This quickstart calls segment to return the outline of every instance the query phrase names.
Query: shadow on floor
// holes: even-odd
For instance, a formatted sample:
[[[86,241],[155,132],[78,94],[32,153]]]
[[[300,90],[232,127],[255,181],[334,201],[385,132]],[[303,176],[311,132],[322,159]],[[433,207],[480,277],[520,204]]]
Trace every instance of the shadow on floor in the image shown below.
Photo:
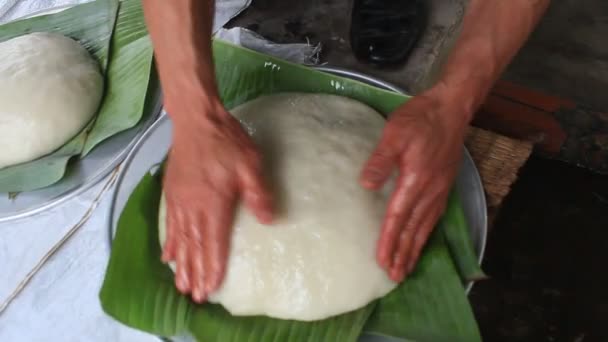
[[[582,103],[594,109],[604,111],[608,110],[608,99],[605,95],[605,90],[608,86],[608,46],[605,42],[608,34],[608,0],[552,0],[549,9],[522,49],[518,53],[505,73],[504,77],[511,81]]]
[[[507,198],[488,241],[484,269],[492,279],[477,283],[471,293],[471,300],[485,341],[499,342],[506,341],[513,342],[568,341],[577,342],[608,341],[608,237],[608,176],[595,175],[584,170],[558,162],[532,158],[521,171],[520,178]]]

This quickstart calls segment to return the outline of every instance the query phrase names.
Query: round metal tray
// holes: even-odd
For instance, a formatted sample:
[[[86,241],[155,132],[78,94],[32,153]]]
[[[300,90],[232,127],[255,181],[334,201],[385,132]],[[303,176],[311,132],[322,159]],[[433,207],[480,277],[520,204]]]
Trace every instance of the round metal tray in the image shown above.
[[[73,162],[64,178],[51,186],[38,190],[18,194],[16,198],[11,199],[7,193],[0,193],[0,222],[31,216],[55,206],[79,194],[88,189],[106,176],[125,159],[131,149],[146,130],[157,119],[162,108],[159,95],[154,111],[149,113],[148,117],[133,128],[115,135],[101,143],[84,158]]]
[[[16,197],[11,199],[7,193],[0,193],[0,222],[31,216],[48,209],[71,198],[88,189],[106,176],[121,162],[125,159],[131,149],[142,135],[159,116],[162,108],[160,91],[156,95],[156,102],[152,112],[147,114],[147,118],[139,123],[134,127],[111,137],[101,143],[84,158],[79,160],[73,160],[66,175],[58,182],[48,187],[33,191],[20,193]],[[68,5],[45,10],[30,14],[19,19],[57,12],[68,8],[73,5]]]
[[[124,166],[119,176],[110,214],[109,241],[111,245],[115,234],[119,217],[133,191],[144,175],[148,172],[155,172],[154,167],[162,162],[169,150],[172,134],[172,123],[164,111],[159,120],[150,127],[137,143],[125,161]],[[485,249],[487,226],[487,211],[485,195],[479,174],[469,153],[465,148],[464,156],[456,182],[456,186],[460,195],[469,227],[475,250],[481,263]],[[326,67],[320,67],[316,69],[339,76],[351,78],[384,89],[404,93],[397,87],[372,77],[358,73],[342,69]],[[374,336],[363,336],[360,342],[386,342],[390,339]],[[473,284],[469,282],[465,291],[469,292]]]

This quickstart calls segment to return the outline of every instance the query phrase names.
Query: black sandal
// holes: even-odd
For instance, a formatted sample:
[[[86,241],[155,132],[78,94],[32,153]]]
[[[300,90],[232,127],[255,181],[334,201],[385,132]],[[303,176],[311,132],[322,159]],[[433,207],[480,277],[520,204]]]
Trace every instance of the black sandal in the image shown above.
[[[380,67],[385,66],[394,66],[404,62],[411,52],[426,26],[427,18],[427,11],[424,0],[354,0],[352,12],[350,35],[351,48],[359,61]]]

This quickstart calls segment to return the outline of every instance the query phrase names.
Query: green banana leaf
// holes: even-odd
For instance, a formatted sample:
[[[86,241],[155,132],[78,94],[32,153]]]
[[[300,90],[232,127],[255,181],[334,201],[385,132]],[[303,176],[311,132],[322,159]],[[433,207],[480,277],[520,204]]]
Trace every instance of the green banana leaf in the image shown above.
[[[124,212],[132,213],[119,218],[119,226],[128,228],[118,230],[114,239],[108,267],[103,286],[100,293],[102,307],[107,312],[113,313],[113,317],[133,327],[162,336],[172,336],[182,333],[189,319],[193,307],[187,298],[175,290],[172,271],[160,261],[160,248],[158,240],[157,215],[161,190],[159,176],[147,175],[135,189],[127,204]]]
[[[335,76],[303,66],[292,63],[220,40],[213,40],[213,51],[218,88],[224,105],[229,109],[260,96],[280,92],[301,92],[326,93],[346,96],[360,101],[367,104],[381,113],[390,113],[410,97],[371,86],[362,82]]]
[[[156,220],[161,187],[160,176],[146,175],[130,197],[120,217],[105,278],[100,293],[101,305],[106,313],[126,325],[165,337],[186,334],[191,334],[201,341],[239,342],[243,341],[328,342],[356,341],[362,333],[389,336],[403,340],[472,342],[480,340],[479,332],[461,280],[441,230],[437,229],[425,249],[414,273],[403,283],[388,295],[365,308],[326,320],[308,323],[278,320],[265,317],[232,317],[220,306],[211,304],[197,305],[177,292],[174,286],[172,271],[160,261],[160,247],[158,241]],[[357,99],[373,107],[383,114],[387,114],[406,101],[409,97],[372,87],[366,84],[286,62],[254,51],[216,40],[213,46],[216,74],[222,100],[229,109],[263,94],[286,91],[319,92],[337,94]]]
[[[4,41],[27,33],[48,31],[61,33],[78,41],[98,60],[102,72],[106,74],[109,58],[110,43],[119,5],[118,0],[97,0],[92,2],[73,7],[58,13],[25,19],[13,22],[0,26],[0,41]],[[91,122],[80,133],[55,152],[34,161],[0,169],[0,192],[18,192],[34,190],[55,183],[63,177],[68,162],[70,158],[80,153],[84,146],[88,130],[93,126]]]
[[[219,305],[208,304],[195,309],[191,317],[189,326],[191,334],[199,341],[236,342],[244,341],[267,342],[281,341],[298,342],[338,342],[357,341],[367,320],[374,309],[376,303],[374,302],[361,309],[348,313],[324,320],[311,322],[301,322],[290,320],[281,320],[260,316],[252,316],[235,318]]]
[[[153,53],[143,18],[140,0],[96,0],[90,3],[78,5],[58,13],[18,21],[0,26],[0,41],[34,31],[56,31],[67,35],[81,42],[100,62],[105,78],[105,88],[104,97],[95,119],[75,137],[55,152],[30,162],[0,169],[0,192],[19,192],[35,190],[54,184],[63,178],[70,164],[72,158],[79,155],[83,157],[102,141],[115,134],[135,126],[146,115],[150,115],[151,111],[146,109],[146,103],[151,101],[150,96],[157,94],[158,86],[156,82],[151,81],[152,59]]]
[[[180,294],[175,290],[172,271],[159,260],[161,252],[158,237],[157,214],[161,191],[161,176],[148,174],[144,177],[131,196],[124,210],[134,215],[121,215],[118,226],[131,228],[118,230],[115,238],[107,272],[100,294],[102,307],[105,311],[114,313],[114,318],[133,327],[162,336],[172,336],[182,334],[187,326],[195,337],[201,341],[242,341],[247,338],[257,342],[262,341],[356,341],[364,325],[374,308],[375,302],[359,310],[326,320],[311,323],[273,319],[266,317],[247,317],[236,320],[219,305],[207,304],[203,306],[192,304],[188,298]]]
[[[43,157],[31,162],[0,169],[0,192],[9,192],[9,199],[12,195],[17,196],[17,193],[42,188],[60,180],[65,173],[68,162],[72,157],[79,154],[83,147],[86,139],[87,131],[93,126],[93,121],[87,125],[83,131],[58,150],[50,155]]]
[[[416,271],[396,289],[378,301],[377,308],[365,327],[365,331],[371,334],[406,338],[413,341],[448,342],[466,342],[481,341],[477,325],[466,296],[465,291],[458,273],[451,259],[441,229],[435,229],[416,267]]]
[[[143,115],[150,115],[150,111],[144,111],[146,94],[155,94],[154,89],[147,91],[150,82],[153,54],[152,47],[144,20],[141,4],[141,0],[122,0],[120,8],[116,27],[111,46],[111,61],[107,76],[110,81],[107,88],[105,98],[93,127],[88,136],[82,153],[82,157],[86,156],[92,149],[105,139],[134,126],[141,120]]]
[[[119,5],[119,0],[96,0],[91,2],[76,6],[57,13],[38,16],[19,20],[0,25],[0,42],[26,34],[36,32],[56,32],[75,39],[87,49],[98,61],[103,71],[107,70],[109,47]]]
[[[481,280],[487,278],[480,266],[478,258],[474,250],[464,212],[459,200],[459,196],[457,190],[453,189],[449,196],[446,209],[440,221],[440,226],[448,243],[450,253],[454,259],[460,274],[464,282]]]

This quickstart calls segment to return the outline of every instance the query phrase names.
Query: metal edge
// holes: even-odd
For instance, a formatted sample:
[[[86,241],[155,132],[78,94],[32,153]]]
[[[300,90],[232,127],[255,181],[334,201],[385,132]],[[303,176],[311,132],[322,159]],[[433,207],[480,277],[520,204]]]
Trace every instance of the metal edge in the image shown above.
[[[480,198],[483,204],[483,209],[484,207],[482,221],[485,229],[483,231],[481,244],[478,259],[479,263],[481,264],[484,256],[487,243],[488,228],[488,220],[487,199],[481,176],[468,149],[467,150],[465,146],[464,152],[473,163],[475,167],[474,168],[476,182],[476,186],[481,190],[481,194]]]
[[[86,191],[96,185],[122,162],[123,162],[137,142],[159,118],[162,110],[161,94],[159,92],[158,99],[150,118],[139,127],[136,126],[129,129],[137,129],[138,131],[134,137],[112,161],[107,164],[109,166],[93,176],[81,184],[81,186],[77,186],[72,189],[67,191],[53,199],[42,205],[30,210],[26,210],[9,216],[0,217],[0,223],[2,223],[24,218],[32,217],[65,202]],[[116,134],[118,134],[128,131],[126,130]]]
[[[316,66],[312,68],[317,70],[352,79],[365,83],[369,85],[372,85],[402,94],[408,96],[412,96],[399,87],[391,83],[381,80],[377,78],[343,68],[327,66]]]
[[[471,155],[465,145],[464,150],[464,154],[472,161],[474,166],[475,180],[476,186],[481,190],[480,195],[484,210],[482,210],[482,220],[483,228],[482,232],[480,249],[478,252],[478,262],[481,267],[485,253],[486,246],[487,242],[488,226],[488,220],[487,201],[485,191],[478,168],[477,168]],[[468,295],[477,281],[468,281],[465,286],[465,293]]]
[[[135,156],[139,151],[149,136],[152,135],[156,127],[161,125],[164,121],[169,119],[163,108],[158,117],[139,138],[135,141],[132,149],[131,149],[123,162],[122,168],[119,172],[110,206],[109,214],[110,226],[108,230],[108,242],[111,249],[115,231],[118,229],[115,226],[115,214],[121,214],[116,212],[116,203],[120,188],[123,182],[128,169],[132,162]]]

